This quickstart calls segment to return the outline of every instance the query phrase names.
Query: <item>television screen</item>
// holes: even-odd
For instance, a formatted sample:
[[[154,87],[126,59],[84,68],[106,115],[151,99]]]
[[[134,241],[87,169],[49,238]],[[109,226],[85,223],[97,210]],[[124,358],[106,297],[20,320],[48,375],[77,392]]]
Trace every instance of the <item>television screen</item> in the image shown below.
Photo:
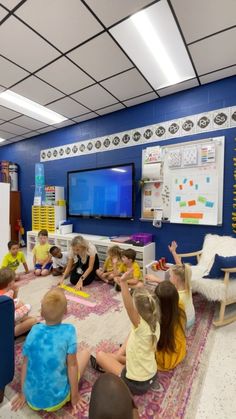
[[[132,162],[131,164],[113,166],[72,172],[68,172],[68,215],[71,216],[97,217],[112,218],[133,218],[134,186],[133,180],[134,178],[134,166]]]

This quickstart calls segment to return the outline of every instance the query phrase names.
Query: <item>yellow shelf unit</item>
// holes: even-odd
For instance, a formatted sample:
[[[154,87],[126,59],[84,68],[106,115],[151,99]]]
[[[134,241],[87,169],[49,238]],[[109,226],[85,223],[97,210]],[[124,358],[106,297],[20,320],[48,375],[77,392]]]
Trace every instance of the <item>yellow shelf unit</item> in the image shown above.
[[[32,230],[38,230],[45,229],[50,233],[51,231],[51,233],[55,232],[59,225],[59,221],[65,220],[66,218],[66,206],[32,206]]]

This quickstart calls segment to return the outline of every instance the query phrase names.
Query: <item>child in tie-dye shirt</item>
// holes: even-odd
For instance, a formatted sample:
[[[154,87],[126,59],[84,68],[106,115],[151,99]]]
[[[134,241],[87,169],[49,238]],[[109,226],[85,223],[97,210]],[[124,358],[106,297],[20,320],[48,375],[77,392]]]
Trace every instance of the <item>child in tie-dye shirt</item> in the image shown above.
[[[34,326],[31,331],[26,340],[23,349],[23,361],[21,382],[22,384],[22,392],[12,401],[12,409],[17,410],[24,406],[25,402],[34,410],[44,410],[48,412],[56,411],[70,401],[73,409],[73,414],[77,412],[84,404],[78,390],[78,381],[85,369],[89,360],[89,352],[85,350],[77,354],[77,340],[75,327],[71,324],[61,323],[63,316],[66,312],[67,308],[67,302],[64,293],[58,289],[52,289],[44,297],[42,301],[41,310],[42,317],[46,319],[46,324],[41,323]]]

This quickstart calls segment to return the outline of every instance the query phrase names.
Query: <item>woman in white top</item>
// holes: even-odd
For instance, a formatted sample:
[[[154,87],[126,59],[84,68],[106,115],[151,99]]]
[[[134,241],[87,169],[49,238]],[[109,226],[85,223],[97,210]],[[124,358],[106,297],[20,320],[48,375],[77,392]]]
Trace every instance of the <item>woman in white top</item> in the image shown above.
[[[71,243],[71,250],[69,256],[68,263],[62,278],[61,282],[62,284],[64,280],[70,273],[70,282],[74,285],[76,285],[76,289],[81,290],[83,286],[89,285],[95,278],[96,271],[99,267],[99,261],[96,248],[94,245],[86,240],[81,236],[76,236]]]

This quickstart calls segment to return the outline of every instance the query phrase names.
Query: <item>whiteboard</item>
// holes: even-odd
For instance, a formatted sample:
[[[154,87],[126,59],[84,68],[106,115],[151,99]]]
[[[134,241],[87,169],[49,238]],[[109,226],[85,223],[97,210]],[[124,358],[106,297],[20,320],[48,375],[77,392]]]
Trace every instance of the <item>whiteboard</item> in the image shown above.
[[[7,244],[10,239],[10,233],[9,212],[10,190],[10,184],[8,183],[1,183],[0,181],[0,264],[1,264],[3,257],[7,252]]]
[[[224,137],[215,137],[201,140],[182,143],[161,147],[161,161],[162,169],[157,171],[157,177],[161,184],[161,190],[159,190],[160,201],[154,200],[154,191],[155,179],[150,181],[151,186],[145,183],[143,188],[142,207],[142,218],[146,219],[148,218],[152,219],[156,208],[163,211],[163,220],[173,223],[208,225],[222,225],[223,203],[224,152]],[[145,174],[145,157],[148,150],[143,150],[143,169]],[[149,193],[149,201],[145,195],[148,187]],[[146,203],[154,206],[148,209]],[[162,179],[160,179],[160,171],[162,174]],[[151,174],[155,178],[155,174]]]

